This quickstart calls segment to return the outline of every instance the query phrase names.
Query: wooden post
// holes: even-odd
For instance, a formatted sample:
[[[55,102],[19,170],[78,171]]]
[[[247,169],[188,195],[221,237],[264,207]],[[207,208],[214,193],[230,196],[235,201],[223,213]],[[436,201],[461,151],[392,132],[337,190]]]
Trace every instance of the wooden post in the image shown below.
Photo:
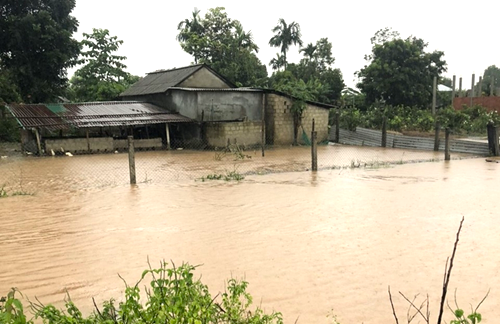
[[[475,75],[476,74],[472,74],[471,87],[471,89],[469,93],[470,101],[470,107],[472,107],[473,103],[474,91]]]
[[[261,112],[262,116],[261,117],[261,121],[262,125],[261,126],[261,152],[263,158],[265,155],[266,134],[266,129],[265,120],[266,122],[265,116],[266,96],[266,95],[264,92],[262,95],[262,105]]]
[[[436,75],[433,79],[433,84],[432,101],[432,114],[434,115],[436,112],[436,108],[437,86],[437,79]]]
[[[335,132],[335,143],[340,143],[340,112],[338,109],[335,114],[335,125],[336,129]]]
[[[383,117],[382,128],[382,134],[381,145],[382,147],[386,147],[387,145],[387,117],[385,116]]]
[[[450,142],[449,144],[450,138],[450,129],[448,128],[446,128],[445,133],[445,161],[449,161],[450,159]]]
[[[439,147],[440,141],[439,137],[440,129],[440,124],[436,119],[435,126],[435,136],[434,147],[434,151],[439,151]]]
[[[317,163],[317,133],[315,130],[315,120],[313,119],[312,123],[311,142],[312,165],[311,169],[313,170],[311,171],[317,171],[318,168]]]
[[[87,149],[90,154],[91,149],[90,144],[89,131],[90,130],[86,129],[86,135]]]
[[[166,125],[166,138],[167,150],[171,150],[170,136],[169,131],[169,123],[164,124]]]
[[[134,140],[133,136],[128,136],[128,145],[129,163],[130,183],[131,184],[136,184],[136,177],[135,160],[134,141]]]
[[[487,126],[488,140],[489,150],[491,155],[496,156],[500,156],[499,137],[498,127],[496,127],[492,124],[488,124]]]
[[[459,97],[463,97],[462,88],[462,77],[460,77],[459,80]]]
[[[42,155],[41,142],[41,137],[39,132],[37,128],[34,128],[34,130],[36,138],[38,153],[39,157],[40,156]]]
[[[457,76],[453,75],[452,85],[452,89],[451,104],[453,108],[454,106],[455,91],[456,87],[456,77]]]
[[[479,76],[479,80],[478,84],[477,95],[478,97],[482,97],[482,82],[483,84],[482,76]]]

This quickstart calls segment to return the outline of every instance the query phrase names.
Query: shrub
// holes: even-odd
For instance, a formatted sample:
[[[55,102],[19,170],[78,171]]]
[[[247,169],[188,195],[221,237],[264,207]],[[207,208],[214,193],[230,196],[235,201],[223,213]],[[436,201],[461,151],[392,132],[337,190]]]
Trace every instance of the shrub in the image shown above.
[[[193,272],[197,267],[185,263],[178,267],[172,264],[171,268],[163,261],[158,269],[149,268],[144,271],[140,280],[135,285],[130,286],[125,282],[125,295],[122,301],[117,303],[114,299],[104,302],[100,309],[94,302],[95,310],[90,316],[84,317],[80,311],[71,300],[67,298],[64,311],[51,305],[31,304],[36,319],[40,318],[45,324],[114,324],[143,323],[162,324],[167,323],[192,324],[213,323],[248,324],[260,324],[283,323],[282,314],[278,312],[267,314],[260,308],[250,309],[253,301],[251,295],[247,292],[248,282],[231,279],[227,281],[227,291],[218,296],[212,297],[206,285],[202,283],[200,279],[196,279]],[[16,291],[12,290],[0,305],[0,323],[11,324],[33,324],[33,320],[26,320],[22,304],[14,295]],[[144,280],[149,280],[149,286],[142,294],[139,285]],[[145,301],[140,300],[145,295]]]

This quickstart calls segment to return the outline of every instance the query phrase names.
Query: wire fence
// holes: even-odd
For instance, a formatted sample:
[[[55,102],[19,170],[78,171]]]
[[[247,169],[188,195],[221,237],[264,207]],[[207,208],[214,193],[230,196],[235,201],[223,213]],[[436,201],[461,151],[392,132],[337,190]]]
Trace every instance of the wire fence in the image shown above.
[[[394,134],[385,134],[386,147],[382,147],[382,136],[380,131],[358,129],[355,133],[344,130],[337,131],[334,126],[330,130],[329,140],[317,144],[313,133],[309,134],[313,146],[247,146],[229,141],[224,147],[208,149],[203,145],[191,145],[184,147],[186,142],[181,139],[172,139],[168,144],[160,138],[138,139],[133,137],[116,139],[115,150],[103,152],[86,152],[100,154],[73,154],[63,148],[47,151],[47,141],[44,148],[48,156],[40,157],[3,157],[0,161],[0,195],[29,194],[46,190],[79,191],[125,185],[132,183],[142,184],[146,183],[167,184],[177,181],[240,181],[249,176],[283,172],[302,172],[316,170],[371,168],[388,167],[407,163],[444,161],[443,142],[440,151],[433,151],[428,142],[434,139],[422,138],[413,141],[406,139],[407,148],[400,148],[394,144],[397,138]],[[471,141],[459,145],[455,151],[452,148],[452,160],[487,155],[488,143]],[[415,149],[416,141],[424,143],[421,150]]]

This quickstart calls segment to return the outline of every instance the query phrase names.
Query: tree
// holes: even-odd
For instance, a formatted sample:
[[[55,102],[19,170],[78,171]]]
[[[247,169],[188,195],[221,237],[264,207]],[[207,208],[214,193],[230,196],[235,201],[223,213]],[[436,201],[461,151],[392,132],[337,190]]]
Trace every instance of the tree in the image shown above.
[[[80,50],[79,43],[71,37],[77,31],[78,21],[70,14],[75,6],[75,0],[66,0],[12,1],[0,0],[0,70],[9,72],[11,81],[15,84],[23,101],[28,103],[52,101],[58,95],[62,94],[67,84],[67,69],[75,65]]]
[[[289,69],[297,79],[301,79],[307,83],[310,81],[319,81],[322,85],[322,92],[319,93],[316,100],[327,103],[333,103],[340,98],[341,92],[345,85],[344,84],[341,70],[332,68],[335,60],[332,53],[332,45],[328,40],[328,38],[322,38],[314,44],[310,43],[299,51],[303,53],[304,57],[299,64],[290,64]]]
[[[297,45],[302,46],[303,44],[301,37],[300,25],[298,23],[294,22],[287,24],[284,19],[280,18],[277,25],[271,31],[276,34],[269,40],[269,45],[273,47],[279,47],[283,57],[284,63],[284,68],[286,69],[288,63],[286,53],[288,52],[290,45]]]
[[[127,58],[113,54],[119,49],[119,46],[124,42],[115,36],[110,36],[108,29],[94,29],[92,34],[83,33],[84,39],[81,43],[85,50],[81,52],[82,58],[81,62],[86,64],[76,71],[71,81],[70,92],[74,96],[69,98],[75,101],[101,101],[112,100],[116,98],[134,82],[138,81],[138,77],[133,76],[124,70],[127,66],[121,62]]]
[[[401,105],[421,107],[428,107],[431,102],[433,78],[438,77],[446,70],[446,63],[443,59],[444,52],[438,51],[428,53],[424,51],[427,45],[422,39],[410,37],[406,39],[397,38],[386,41],[381,44],[375,43],[372,48],[372,54],[367,57],[369,64],[356,73],[361,81],[356,85],[366,96],[367,104],[371,104],[378,100],[383,100],[388,104],[394,106]]]
[[[284,68],[285,66],[285,60],[284,56],[283,56],[278,53],[277,53],[275,58],[271,59],[270,64],[272,69],[279,72],[281,68]]]
[[[482,87],[483,94],[484,92],[488,97],[491,93],[491,89],[492,79],[494,83],[494,88],[499,88],[500,86],[500,68],[499,68],[494,65],[493,65],[486,68],[483,74]],[[497,92],[496,95],[500,95]]]
[[[267,69],[260,61],[255,54],[259,49],[255,43],[251,31],[246,32],[239,21],[229,18],[223,7],[219,7],[208,10],[203,19],[199,17],[199,12],[196,8],[192,14],[192,18],[181,21],[178,25],[179,34],[177,35],[177,39],[184,51],[190,54],[194,57],[196,63],[204,63],[209,65],[228,79],[234,83],[241,86],[261,86],[266,83],[267,73]]]

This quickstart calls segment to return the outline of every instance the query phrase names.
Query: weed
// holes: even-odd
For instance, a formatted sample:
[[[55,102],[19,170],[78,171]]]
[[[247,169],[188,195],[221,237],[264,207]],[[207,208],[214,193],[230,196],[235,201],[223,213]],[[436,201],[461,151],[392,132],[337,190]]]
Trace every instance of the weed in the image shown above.
[[[9,196],[8,195],[7,191],[5,190],[5,186],[7,185],[3,184],[0,188],[0,198],[5,197]]]

